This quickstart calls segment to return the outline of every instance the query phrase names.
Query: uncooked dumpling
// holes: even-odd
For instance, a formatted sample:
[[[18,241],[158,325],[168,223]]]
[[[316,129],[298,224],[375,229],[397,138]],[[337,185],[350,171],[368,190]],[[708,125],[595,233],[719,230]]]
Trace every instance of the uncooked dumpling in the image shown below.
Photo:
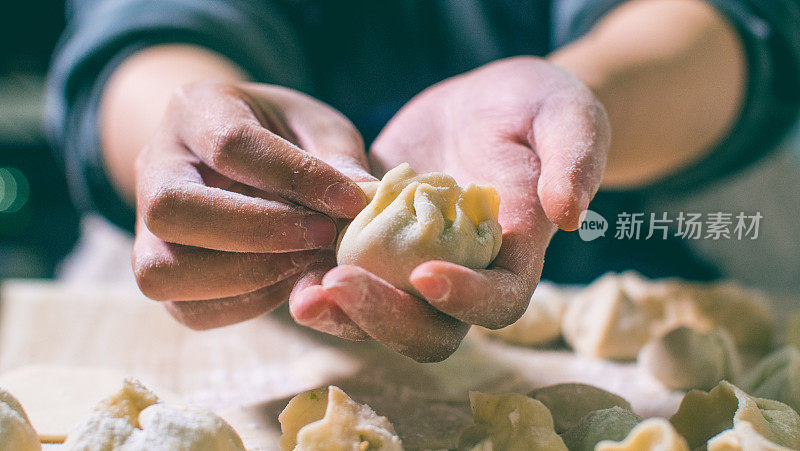
[[[641,422],[642,418],[629,410],[616,406],[611,408],[593,411],[584,416],[575,426],[563,433],[561,437],[570,451],[593,451],[598,443],[605,440],[618,441],[624,440],[633,428]]]
[[[735,282],[727,281],[726,282],[702,284],[698,283],[689,285],[692,295],[702,314],[712,322],[715,328],[720,328],[725,330],[729,333],[737,347],[751,351],[760,352],[771,349],[774,343],[775,320],[769,301],[762,293],[745,287]]]
[[[667,420],[659,418],[651,418],[637,425],[622,442],[602,441],[596,446],[595,451],[689,451],[689,447],[685,441]]]
[[[701,389],[711,389],[723,380],[736,380],[741,369],[738,352],[726,331],[719,329],[706,333],[685,327],[680,327],[669,332],[663,336],[651,339],[641,350],[638,357],[638,364],[668,388],[678,390]]]
[[[774,443],[768,440],[758,433],[751,423],[745,422],[740,422],[732,429],[727,430],[721,433],[709,440],[707,445],[708,451],[791,451],[791,449]]]
[[[790,407],[777,401],[753,397],[728,382],[723,381],[709,392],[694,390],[689,392],[683,399],[677,412],[670,420],[678,432],[685,438],[692,449],[706,445],[709,440],[726,430],[733,429],[743,423],[749,423],[755,433],[759,434],[763,439],[776,445],[793,449],[800,449],[800,416]]]
[[[645,311],[628,296],[619,278],[614,274],[609,274],[598,279],[577,295],[567,307],[563,323],[563,333],[566,340],[577,353],[588,356],[610,359],[633,359],[650,336],[650,320]]]
[[[615,394],[590,385],[578,383],[562,383],[539,388],[530,392],[529,396],[541,402],[549,409],[553,419],[556,432],[560,434],[576,426],[584,416],[594,411],[615,407],[619,407],[626,410],[631,410],[631,405],[627,400]]]
[[[431,260],[444,260],[475,269],[485,269],[496,256],[501,246],[502,236],[498,217],[500,198],[494,187],[469,184],[464,190],[458,186],[453,178],[441,173],[416,174],[405,162],[385,174],[368,206],[351,222],[341,237],[337,249],[337,262],[341,265],[356,265],[366,269],[397,287],[412,293],[416,293],[408,278],[414,267]]]
[[[297,395],[289,402],[279,416],[282,433],[280,444],[282,450],[309,451],[315,450],[338,451],[376,450],[389,451],[402,451],[401,441],[390,422],[384,417],[377,415],[369,406],[357,403],[337,387],[331,386],[326,389],[317,389]]]
[[[37,451],[41,449],[41,445],[36,432],[30,422],[23,408],[17,400],[11,394],[0,388],[0,451]]]
[[[459,449],[485,450],[522,451],[536,450],[547,451],[566,451],[567,449],[563,441],[554,430],[552,418],[548,409],[541,402],[520,394],[512,393],[497,395],[470,391],[470,403],[475,424],[466,430],[462,437]]]
[[[744,377],[742,384],[743,389],[749,394],[763,398],[776,400],[788,405],[800,413],[800,350],[788,345],[765,358]]]
[[[486,335],[498,338],[510,343],[525,345],[536,345],[545,344],[557,340],[561,334],[561,325],[567,304],[566,295],[554,286],[542,281],[536,288],[528,308],[521,318],[514,323],[504,328],[494,330],[483,328],[478,329]]]
[[[120,391],[99,403],[92,414],[77,424],[69,434],[64,445],[67,450],[86,451],[122,449],[130,451],[243,451],[244,447],[239,436],[226,422],[216,415],[200,407],[188,406],[173,406],[161,403],[156,395],[148,390],[137,381],[128,378]]]

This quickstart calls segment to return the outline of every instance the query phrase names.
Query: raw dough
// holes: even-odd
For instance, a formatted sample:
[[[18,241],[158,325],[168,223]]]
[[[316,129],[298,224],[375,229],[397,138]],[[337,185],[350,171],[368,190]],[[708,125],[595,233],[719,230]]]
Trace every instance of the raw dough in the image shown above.
[[[553,420],[547,407],[539,401],[517,393],[511,393],[496,395],[478,392],[470,392],[470,403],[475,424],[463,432],[459,449],[517,451],[539,450],[544,451],[566,451],[567,449],[563,441],[554,430]]]
[[[69,450],[83,450],[87,451],[121,449],[129,451],[234,451],[245,450],[241,440],[234,430],[219,417],[204,409],[197,407],[172,406],[160,402],[157,396],[134,379],[126,379],[118,392],[102,401],[95,407],[95,411],[74,427],[69,434],[64,447]]]
[[[588,356],[610,359],[633,359],[650,336],[650,323],[645,311],[631,299],[617,275],[609,274],[598,279],[576,296],[566,309],[563,325],[563,333],[566,340],[577,353]]]
[[[501,329],[493,330],[480,327],[478,329],[486,335],[498,338],[510,343],[524,345],[538,345],[553,342],[561,336],[561,324],[567,305],[566,295],[554,286],[542,281],[536,288],[528,308],[521,318],[511,325]]]
[[[618,443],[610,441],[603,441],[598,444],[594,451],[690,451],[686,441],[681,437],[667,420],[659,418],[651,418],[641,423],[632,430],[625,440]]]
[[[641,350],[638,357],[638,364],[668,388],[678,390],[701,389],[711,389],[723,380],[735,381],[741,370],[741,364],[738,352],[727,332],[719,329],[706,333],[686,327],[679,327],[660,337],[652,338]]]
[[[326,389],[318,389],[300,394],[291,399],[279,416],[282,433],[280,444],[282,450],[308,451],[313,450],[338,451],[353,451],[370,449],[388,451],[402,451],[402,444],[390,422],[384,417],[377,415],[369,406],[357,403],[351,399],[338,387],[331,386]]]
[[[452,177],[440,173],[416,174],[409,165],[404,163],[385,174],[368,206],[351,222],[341,237],[337,249],[337,262],[341,265],[359,265],[397,287],[412,293],[417,293],[407,279],[414,268],[428,260],[444,260],[475,269],[486,268],[498,254],[502,240],[501,227],[497,220],[500,200],[497,190],[489,186],[469,185],[463,190]]]
[[[800,449],[800,416],[788,406],[777,401],[753,397],[728,382],[723,381],[709,392],[694,390],[689,392],[683,399],[677,412],[670,420],[678,432],[684,436],[692,449],[706,445],[707,441],[724,431],[735,428],[742,423],[749,423],[754,431],[766,440],[775,444],[793,449]]]
[[[624,440],[633,428],[641,422],[642,418],[629,410],[616,406],[606,409],[598,410],[591,412],[582,418],[575,426],[563,433],[561,437],[570,451],[593,451],[598,443],[605,440],[618,441]]]
[[[791,346],[787,346],[766,357],[760,362],[743,378],[742,387],[749,394],[763,398],[776,400],[786,404],[793,408],[796,412],[800,412],[800,350]]]
[[[800,311],[797,311],[788,318],[786,325],[786,340],[787,344],[794,347],[800,351]]]
[[[593,411],[617,407],[631,411],[630,403],[618,395],[590,385],[577,383],[564,383],[543,387],[533,391],[528,395],[544,404],[549,410],[553,418],[555,431],[560,434],[576,426],[584,416]]]
[[[771,349],[774,343],[775,321],[770,302],[761,292],[747,288],[735,282],[728,281],[724,282],[705,284],[697,283],[688,285],[690,291],[702,314],[712,322],[715,328],[722,328],[729,333],[738,348],[756,352],[763,352]]]
[[[0,451],[31,451],[40,450],[41,446],[36,432],[30,422],[23,408],[17,399],[4,389],[0,389]]]
[[[732,429],[727,430],[714,437],[708,441],[708,451],[791,451],[790,449],[776,444],[766,439],[756,431],[752,424],[745,422],[741,422]]]
[[[0,387],[4,387],[15,394],[24,406],[41,441],[47,443],[62,443],[73,426],[92,412],[96,404],[106,397],[118,391],[120,383],[124,378],[124,374],[112,370],[50,365],[36,365],[13,370],[0,376]],[[176,397],[159,389],[160,396],[170,402]]]
[[[706,332],[716,329],[724,329],[738,348],[759,352],[767,351],[773,344],[774,319],[767,299],[760,293],[731,282],[715,283],[700,283],[669,279],[650,281],[633,272],[619,274],[609,273],[596,280],[577,295],[567,308],[562,327],[566,340],[579,354],[609,359],[633,359],[649,338],[663,335],[676,328],[683,326]]]

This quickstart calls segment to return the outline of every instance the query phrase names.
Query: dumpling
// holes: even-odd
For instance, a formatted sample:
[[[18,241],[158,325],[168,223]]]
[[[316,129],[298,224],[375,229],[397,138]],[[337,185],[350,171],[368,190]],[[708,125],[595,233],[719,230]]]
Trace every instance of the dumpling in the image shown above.
[[[790,448],[778,445],[768,440],[756,431],[752,424],[747,422],[740,422],[732,429],[727,430],[710,439],[707,445],[708,451],[791,451]]]
[[[602,441],[596,447],[594,451],[690,451],[686,441],[673,427],[667,420],[659,418],[651,418],[637,425],[622,442]]]
[[[458,186],[453,178],[441,173],[417,174],[405,163],[387,172],[377,187],[365,187],[365,192],[375,191],[375,195],[367,206],[349,225],[341,236],[337,248],[337,261],[341,266],[346,264],[361,266],[399,288],[412,293],[416,293],[408,278],[414,267],[431,260],[444,260],[475,269],[485,269],[498,254],[502,240],[501,226],[498,221],[500,198],[494,187],[469,184],[464,190]]]
[[[16,398],[6,391],[0,388],[0,451],[37,451],[41,449],[41,445],[37,434],[30,422],[23,408]]]
[[[478,392],[470,392],[470,403],[475,425],[465,430],[458,449],[520,451],[536,450],[547,451],[567,451],[567,447],[553,428],[553,421],[549,411],[542,403],[529,397],[515,393],[496,395]]]
[[[763,398],[776,400],[788,405],[800,413],[800,350],[791,346],[787,346],[766,357],[760,362],[743,378],[742,387],[749,394]]]
[[[608,359],[634,359],[648,339],[661,336],[672,330],[682,326],[708,333],[714,329],[724,329],[738,348],[759,352],[768,349],[773,343],[774,321],[768,301],[759,293],[730,282],[718,283],[687,282],[676,279],[648,280],[633,272],[619,274],[609,273],[596,280],[576,296],[566,310],[562,327],[565,339],[579,354]]]
[[[637,305],[626,292],[620,278],[615,274],[607,274],[594,282],[576,296],[567,307],[562,326],[565,339],[577,353],[588,356],[610,359],[633,359],[650,336],[650,319],[644,309]]]
[[[483,328],[478,329],[487,336],[498,338],[509,343],[524,345],[539,345],[553,342],[561,336],[561,324],[567,304],[566,296],[553,285],[542,282],[536,288],[528,308],[521,318],[514,323],[504,328],[494,330]]]
[[[749,423],[753,431],[772,444],[792,449],[800,449],[800,416],[790,407],[777,401],[753,397],[728,382],[723,381],[709,392],[694,390],[689,392],[682,401],[677,412],[670,420],[677,431],[685,438],[692,449],[706,445],[709,440],[721,433],[730,429],[743,428],[742,423]]]
[[[616,406],[611,408],[593,411],[586,415],[573,427],[560,435],[570,451],[593,451],[598,443],[605,440],[618,441],[624,440],[633,428],[641,422],[642,418],[629,410]]]
[[[711,389],[723,380],[736,380],[741,369],[738,352],[726,331],[719,329],[706,333],[686,327],[679,327],[662,336],[651,339],[641,350],[638,357],[638,365],[669,388],[677,390],[700,389]]]
[[[775,321],[769,300],[761,293],[733,282],[728,281],[719,283],[696,283],[688,285],[693,297],[702,315],[708,318],[713,324],[715,328],[725,329],[730,335],[738,348],[751,351],[760,352],[771,349],[774,343]]]
[[[786,338],[787,344],[794,347],[800,351],[800,310],[791,315],[786,324]]]
[[[630,403],[618,395],[590,385],[578,383],[562,383],[539,388],[532,391],[527,395],[544,404],[549,410],[552,416],[556,432],[560,434],[576,426],[584,416],[594,411],[616,407],[631,411]]]
[[[85,450],[108,450],[112,449],[160,451],[199,450],[244,451],[244,445],[235,430],[217,415],[203,408],[192,406],[173,406],[161,403],[157,396],[135,380],[126,378],[121,389],[113,395],[99,402],[91,414],[76,425],[68,435],[64,445],[65,449],[74,451]]]
[[[297,395],[289,402],[279,416],[282,433],[280,444],[282,450],[308,451],[313,450],[345,451],[365,449],[388,451],[402,451],[402,444],[392,425],[385,417],[377,415],[369,406],[357,403],[337,387],[331,386],[326,389],[317,389]]]

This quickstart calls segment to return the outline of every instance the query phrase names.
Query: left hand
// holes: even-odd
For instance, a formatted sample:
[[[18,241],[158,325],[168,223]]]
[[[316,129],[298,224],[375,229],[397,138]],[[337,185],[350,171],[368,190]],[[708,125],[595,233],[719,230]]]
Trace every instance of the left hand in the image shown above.
[[[462,187],[471,182],[494,185],[501,197],[499,219],[503,232],[502,248],[490,268],[475,270],[444,261],[430,261],[417,266],[409,280],[425,299],[416,298],[357,266],[340,266],[327,272],[309,272],[300,279],[290,297],[291,312],[298,323],[345,338],[374,338],[394,350],[420,361],[440,361],[455,351],[472,323],[495,329],[511,324],[522,315],[540,278],[545,250],[557,227],[570,231],[579,228],[580,216],[598,190],[604,170],[610,135],[609,124],[604,110],[589,89],[568,72],[536,57],[518,57],[495,62],[442,82],[420,93],[399,111],[374,143],[370,155],[374,172],[383,173],[404,161],[420,172],[440,171],[453,176]]]

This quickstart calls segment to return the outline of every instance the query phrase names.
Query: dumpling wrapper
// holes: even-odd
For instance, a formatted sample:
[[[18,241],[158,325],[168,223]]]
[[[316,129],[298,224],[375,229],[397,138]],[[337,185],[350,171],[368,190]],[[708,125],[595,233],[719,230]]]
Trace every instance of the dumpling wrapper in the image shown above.
[[[634,359],[642,347],[650,337],[650,320],[647,314],[628,294],[619,277],[615,274],[608,274],[596,280],[575,297],[566,309],[562,327],[564,336],[569,345],[580,355],[609,359]]]
[[[651,418],[641,423],[633,429],[622,442],[605,441],[599,442],[594,451],[690,451],[686,441],[667,420],[660,418]]]
[[[539,401],[517,393],[511,393],[496,395],[472,391],[469,395],[472,412],[475,424],[464,431],[458,449],[520,451],[536,450],[547,451],[567,451],[567,447],[555,431],[553,425],[553,420],[547,407]]]
[[[784,447],[776,444],[766,439],[756,431],[752,424],[745,422],[741,422],[732,429],[727,430],[719,434],[708,441],[707,447],[708,451],[790,451],[790,448]]]
[[[641,350],[638,357],[638,365],[669,388],[674,390],[711,389],[723,380],[736,380],[742,370],[738,351],[728,333],[720,328],[706,333],[686,327],[679,327],[662,336],[651,339]]]
[[[388,419],[375,413],[369,406],[355,402],[338,387],[331,386],[327,389],[317,389],[302,393],[291,399],[279,416],[282,433],[280,445],[282,451],[294,450],[299,451],[312,450],[345,451],[366,449],[386,451],[402,451],[402,443]]]
[[[77,424],[70,432],[64,444],[65,448],[74,451],[87,451],[121,449],[133,451],[244,451],[244,446],[238,434],[222,419],[208,410],[193,406],[174,406],[161,403],[157,396],[134,379],[126,379],[121,390],[97,404],[94,412]]]
[[[744,377],[741,385],[746,392],[754,396],[779,401],[793,408],[796,412],[800,412],[800,350],[791,346],[787,346],[766,357],[761,361]]]
[[[570,451],[593,451],[598,443],[605,441],[623,441],[633,429],[643,420],[632,411],[615,406],[607,409],[598,410],[588,413],[573,427],[563,433],[561,437]]]
[[[565,294],[561,293],[559,289],[542,281],[536,288],[528,308],[519,320],[507,327],[495,330],[479,327],[480,331],[487,336],[498,338],[509,343],[523,345],[543,345],[557,340],[561,335],[561,325],[567,305],[567,299]]]
[[[382,278],[396,287],[411,293],[418,294],[408,280],[410,274],[418,265],[431,260],[443,260],[475,269],[485,269],[496,257],[502,242],[502,233],[498,218],[500,198],[496,190],[490,186],[469,185],[462,190],[451,176],[440,173],[417,174],[406,162],[387,172],[375,189],[376,181],[363,187],[368,196],[374,189],[374,197],[347,227],[341,236],[337,248],[337,261],[339,265],[357,265]]]
[[[709,392],[697,390],[690,391],[683,399],[676,414],[671,417],[670,421],[678,432],[685,438],[692,449],[705,445],[710,439],[727,430],[734,429],[742,423],[749,423],[754,431],[766,440],[777,445],[793,449],[800,449],[800,416],[791,407],[777,401],[753,397],[728,382],[724,381]]]
[[[578,383],[562,383],[538,388],[529,393],[529,396],[544,404],[549,410],[552,416],[556,432],[560,434],[574,427],[588,414],[594,411],[616,407],[631,411],[632,407],[628,401],[615,394],[591,385]]]
[[[31,424],[23,408],[17,399],[7,391],[0,389],[0,451],[36,451],[41,450],[41,445],[38,438],[38,435]]]

